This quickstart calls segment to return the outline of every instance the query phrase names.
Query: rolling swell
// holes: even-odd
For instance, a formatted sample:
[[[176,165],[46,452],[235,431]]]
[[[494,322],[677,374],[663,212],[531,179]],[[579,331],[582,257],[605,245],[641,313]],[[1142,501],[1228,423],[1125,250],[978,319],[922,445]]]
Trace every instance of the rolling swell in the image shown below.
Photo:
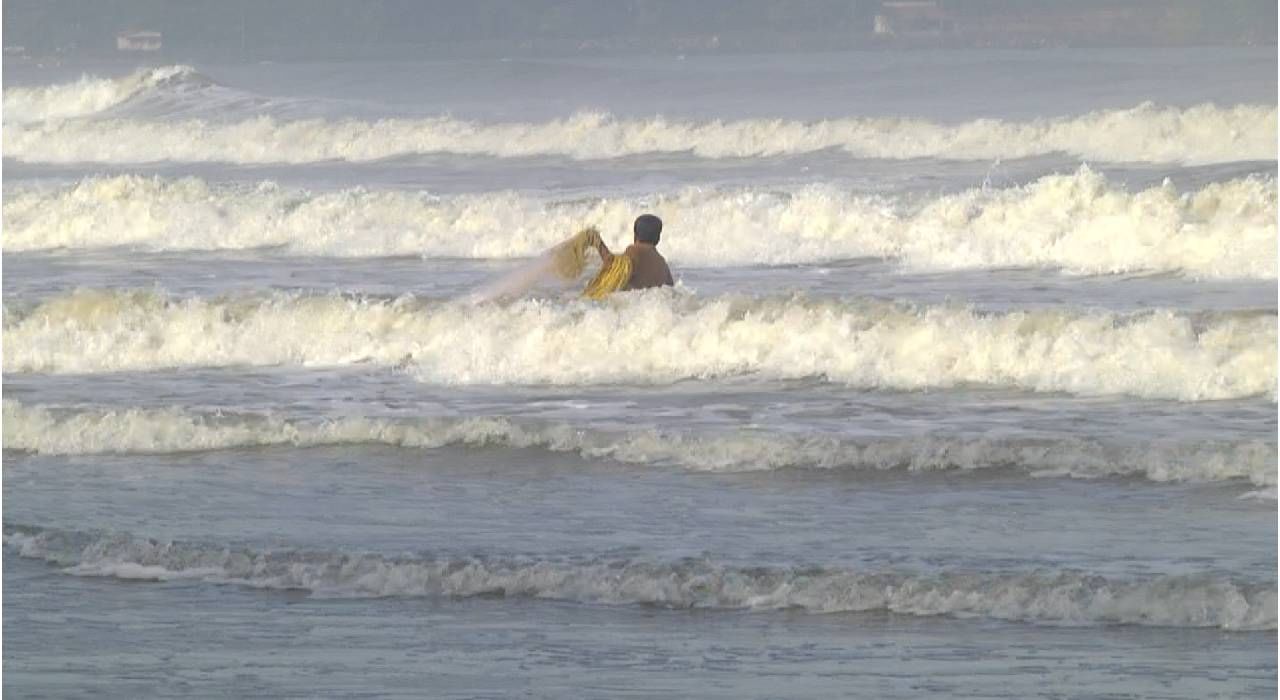
[[[1072,174],[1046,176],[1026,186],[994,191],[976,189],[919,201],[863,195],[820,184],[787,191],[748,188],[724,190],[695,188],[653,197],[553,201],[510,192],[438,197],[423,193],[355,189],[323,194],[285,189],[268,182],[255,187],[217,186],[195,178],[171,180],[133,176],[90,178],[63,189],[28,188],[9,193],[3,209],[5,252],[126,246],[155,251],[250,249],[271,246],[278,253],[343,257],[418,255],[429,257],[510,258],[536,255],[590,222],[612,237],[626,230],[635,211],[648,209],[677,224],[680,231],[664,240],[664,252],[677,264],[710,266],[806,263],[864,257],[888,258],[915,269],[1046,267],[1086,274],[1156,271],[1210,278],[1274,278],[1276,274],[1276,186],[1273,178],[1251,177],[1210,184],[1195,192],[1178,193],[1170,183],[1131,194],[1085,166]]]
[[[1023,573],[947,572],[932,574],[816,568],[734,567],[703,559],[660,562],[623,559],[574,558],[390,556],[357,552],[266,550],[139,538],[126,534],[51,530],[5,525],[5,545],[24,557],[46,561],[73,575],[155,581],[192,580],[278,590],[303,590],[322,597],[452,597],[491,596],[551,599],[593,604],[760,611],[796,608],[813,613],[887,612],[917,616],[956,615],[1053,624],[1125,624],[1234,630],[1273,630],[1276,626],[1276,590],[1274,582],[1253,583],[1206,575],[1167,575],[1126,581],[1070,570]]]
[[[137,71],[123,78],[108,79],[85,76],[72,83],[37,87],[17,87],[5,89],[3,93],[3,115],[6,126],[90,116],[119,105],[137,96],[183,81],[208,82],[190,66],[176,65]]]
[[[1246,480],[1256,486],[1275,486],[1276,445],[1256,440],[1236,443],[1154,441],[1119,445],[1081,438],[1000,438],[933,435],[852,438],[836,435],[735,431],[691,432],[648,429],[625,431],[590,430],[578,425],[489,417],[401,419],[350,417],[319,421],[299,421],[271,415],[204,413],[181,409],[54,409],[5,400],[3,406],[4,448],[49,455],[118,454],[156,454],[274,446],[305,447],[370,444],[417,449],[490,446],[572,453],[584,458],[650,465],[670,465],[689,470],[731,472],[791,469],[898,470],[919,471],[1015,469],[1037,476],[1103,477],[1136,476],[1157,482]]]
[[[1113,312],[1044,310],[986,313],[958,306],[916,306],[868,300],[813,300],[802,297],[697,296],[677,290],[642,291],[604,302],[525,300],[504,304],[430,301],[407,296],[392,300],[278,293],[240,297],[172,299],[156,292],[79,290],[23,309],[6,303],[4,371],[78,373],[204,366],[334,366],[361,363],[399,367],[423,382],[451,384],[539,384],[666,383],[683,379],[755,376],[777,379],[816,377],[857,387],[914,390],[982,385],[1087,395],[1119,394],[1190,401],[1273,395],[1276,382],[1276,319],[1273,312]]]
[[[541,123],[483,123],[450,118],[358,120],[251,118],[228,124],[194,119],[160,122],[135,119],[70,120],[7,124],[2,137],[5,156],[30,163],[97,163],[216,162],[253,164],[337,161],[366,162],[418,154],[445,153],[499,157],[561,156],[579,160],[606,159],[650,153],[683,153],[702,159],[769,157],[837,149],[858,158],[975,160],[1008,159],[1060,153],[1094,161],[1199,164],[1276,158],[1276,107],[1265,105],[1163,107],[1147,103],[1132,108],[1019,122],[986,118],[952,125],[911,118],[849,118],[810,122],[770,119],[696,122],[664,119],[618,119],[606,114],[584,113]]]

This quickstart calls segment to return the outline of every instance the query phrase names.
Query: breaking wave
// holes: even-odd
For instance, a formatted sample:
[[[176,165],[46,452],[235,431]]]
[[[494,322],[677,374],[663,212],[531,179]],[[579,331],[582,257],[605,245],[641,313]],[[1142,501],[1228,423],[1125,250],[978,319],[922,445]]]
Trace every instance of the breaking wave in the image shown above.
[[[1226,630],[1272,630],[1276,628],[1276,588],[1273,582],[1246,582],[1208,575],[1168,575],[1124,581],[1072,570],[1021,573],[947,572],[932,574],[818,568],[734,567],[699,558],[662,563],[628,559],[500,557],[439,557],[423,554],[395,556],[337,551],[264,550],[141,538],[122,533],[87,533],[5,526],[5,545],[23,556],[61,566],[67,574],[151,581],[192,580],[276,590],[303,590],[322,597],[492,597],[535,598],[608,605],[651,605],[679,609],[752,610],[799,609],[814,613],[888,612],[922,616],[948,615],[1070,625],[1111,624],[1220,628]]]
[[[126,246],[155,251],[248,249],[269,246],[294,255],[507,258],[536,255],[586,224],[596,224],[608,237],[621,238],[636,211],[651,210],[666,219],[671,230],[662,248],[678,264],[711,266],[802,263],[862,257],[890,258],[914,268],[1052,267],[1083,274],[1154,271],[1218,278],[1275,278],[1277,189],[1273,178],[1252,177],[1211,184],[1182,195],[1169,183],[1132,194],[1112,184],[1085,166],[1073,174],[1046,176],[1026,186],[1002,190],[976,189],[917,202],[851,193],[832,186],[815,185],[792,191],[692,189],[655,197],[551,201],[510,192],[438,197],[423,193],[355,189],[325,194],[285,189],[268,182],[255,187],[213,186],[197,178],[170,180],[132,176],[90,178],[63,189],[24,188],[6,198],[3,210],[5,252]]]
[[[194,119],[162,122],[130,119],[101,119],[9,124],[2,133],[5,156],[28,162],[71,163],[220,162],[250,164],[338,161],[365,162],[417,154],[444,153],[498,157],[561,156],[577,159],[606,159],[649,153],[685,153],[707,159],[765,157],[839,149],[855,157],[893,159],[935,158],[952,160],[1018,158],[1061,152],[1092,161],[1202,163],[1277,159],[1277,108],[1265,105],[1162,107],[1147,103],[1132,108],[1020,122],[987,118],[953,125],[909,118],[850,118],[811,122],[771,119],[695,122],[655,118],[644,120],[618,119],[606,114],[584,113],[542,123],[481,123],[450,118],[358,120],[252,118],[228,124]]]
[[[119,105],[144,92],[178,81],[202,78],[191,66],[177,65],[141,70],[122,78],[109,79],[85,76],[72,83],[37,87],[18,87],[5,89],[3,93],[3,120],[8,127],[39,122],[89,116]]]
[[[58,409],[3,401],[3,443],[6,448],[49,455],[121,453],[136,454],[187,452],[272,446],[305,447],[364,444],[427,449],[451,446],[495,446],[518,449],[534,448],[632,464],[670,465],[690,470],[736,472],[795,468],[916,471],[1018,469],[1036,476],[1091,478],[1113,476],[1137,476],[1160,482],[1245,480],[1256,486],[1276,485],[1276,445],[1258,441],[1235,443],[1184,443],[1158,442],[1115,445],[1079,438],[1046,439],[926,436],[901,436],[852,439],[836,435],[811,435],[749,431],[693,433],[652,429],[621,431],[590,430],[564,423],[547,423],[488,417],[403,419],[351,417],[319,421],[298,421],[271,415],[203,413],[176,408]]]
[[[1183,313],[1166,310],[1134,313],[1044,310],[989,313],[956,306],[916,306],[868,300],[846,301],[725,295],[705,298],[671,289],[630,293],[601,303],[578,300],[522,300],[506,304],[431,301],[408,296],[392,300],[278,293],[248,297],[171,299],[155,292],[79,290],[23,309],[5,303],[5,372],[102,372],[202,366],[335,366],[362,363],[401,367],[424,382],[451,384],[538,384],[665,383],[688,378],[716,378],[748,375],[777,379],[816,377],[860,387],[908,390],[984,385],[1089,395],[1119,394],[1190,401],[1273,395],[1276,383],[1276,316],[1270,312]]]

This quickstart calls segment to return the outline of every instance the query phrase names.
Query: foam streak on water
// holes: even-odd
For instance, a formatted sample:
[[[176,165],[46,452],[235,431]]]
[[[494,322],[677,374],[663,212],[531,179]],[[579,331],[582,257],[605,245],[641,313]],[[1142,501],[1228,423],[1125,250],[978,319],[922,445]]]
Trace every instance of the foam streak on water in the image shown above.
[[[1118,445],[1086,439],[1015,439],[981,436],[892,437],[852,439],[832,435],[749,432],[601,431],[572,424],[512,420],[502,417],[399,419],[353,417],[319,421],[300,421],[272,415],[210,414],[181,409],[53,409],[4,401],[4,447],[50,455],[115,453],[150,454],[276,446],[301,448],[340,445],[382,445],[429,450],[446,446],[534,448],[645,465],[673,465],[699,471],[739,472],[793,468],[932,471],[1015,468],[1036,476],[1141,476],[1154,481],[1214,481],[1244,479],[1255,485],[1275,485],[1276,445],[1254,440],[1235,443],[1161,442]]]
[[[781,569],[728,567],[704,560],[658,563],[622,560],[540,560],[529,558],[440,559],[421,554],[399,557],[343,552],[263,551],[136,538],[126,534],[37,531],[6,526],[5,543],[25,556],[59,564],[70,574],[156,581],[191,579],[275,589],[301,589],[325,597],[402,596],[475,596],[532,597],[592,603],[661,605],[665,607],[764,610],[795,608],[817,613],[888,611],[910,615],[974,615],[1033,622],[1080,624],[1112,623],[1233,629],[1276,629],[1276,589],[1273,583],[1247,583],[1206,576],[1166,576],[1145,580],[1115,580],[1073,571],[1015,574],[959,572],[922,576],[898,572],[866,572],[812,568]]]

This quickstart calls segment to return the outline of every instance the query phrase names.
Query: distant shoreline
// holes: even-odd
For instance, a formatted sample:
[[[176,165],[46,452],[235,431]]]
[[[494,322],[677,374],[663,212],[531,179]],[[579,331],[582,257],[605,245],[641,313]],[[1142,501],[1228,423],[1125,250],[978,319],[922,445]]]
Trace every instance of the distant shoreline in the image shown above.
[[[1110,42],[1094,37],[1005,37],[1001,40],[968,36],[921,36],[873,37],[851,42],[847,36],[815,35],[773,35],[767,43],[752,36],[721,34],[655,39],[639,37],[613,37],[594,39],[540,39],[520,41],[471,41],[376,45],[331,43],[307,49],[261,47],[240,52],[195,48],[165,48],[155,52],[69,49],[36,53],[6,48],[4,62],[18,65],[91,62],[139,64],[203,61],[227,62],[357,60],[399,60],[456,58],[493,59],[634,56],[652,55],[679,58],[687,56],[748,55],[898,51],[903,52],[989,50],[1021,51],[1111,49],[1273,48],[1276,41],[1158,42],[1154,41]]]

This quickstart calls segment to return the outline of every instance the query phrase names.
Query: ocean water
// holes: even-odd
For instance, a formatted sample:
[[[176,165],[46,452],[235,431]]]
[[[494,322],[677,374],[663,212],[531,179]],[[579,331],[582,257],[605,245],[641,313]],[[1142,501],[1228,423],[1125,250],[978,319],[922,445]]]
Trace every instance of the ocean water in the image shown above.
[[[157,66],[4,67],[4,689],[16,696],[713,697],[1268,697],[1276,695],[1277,235],[1275,49],[990,51]],[[657,212],[677,286],[588,301],[546,283],[519,297],[476,302],[475,295],[589,223],[617,248],[640,212]]]

